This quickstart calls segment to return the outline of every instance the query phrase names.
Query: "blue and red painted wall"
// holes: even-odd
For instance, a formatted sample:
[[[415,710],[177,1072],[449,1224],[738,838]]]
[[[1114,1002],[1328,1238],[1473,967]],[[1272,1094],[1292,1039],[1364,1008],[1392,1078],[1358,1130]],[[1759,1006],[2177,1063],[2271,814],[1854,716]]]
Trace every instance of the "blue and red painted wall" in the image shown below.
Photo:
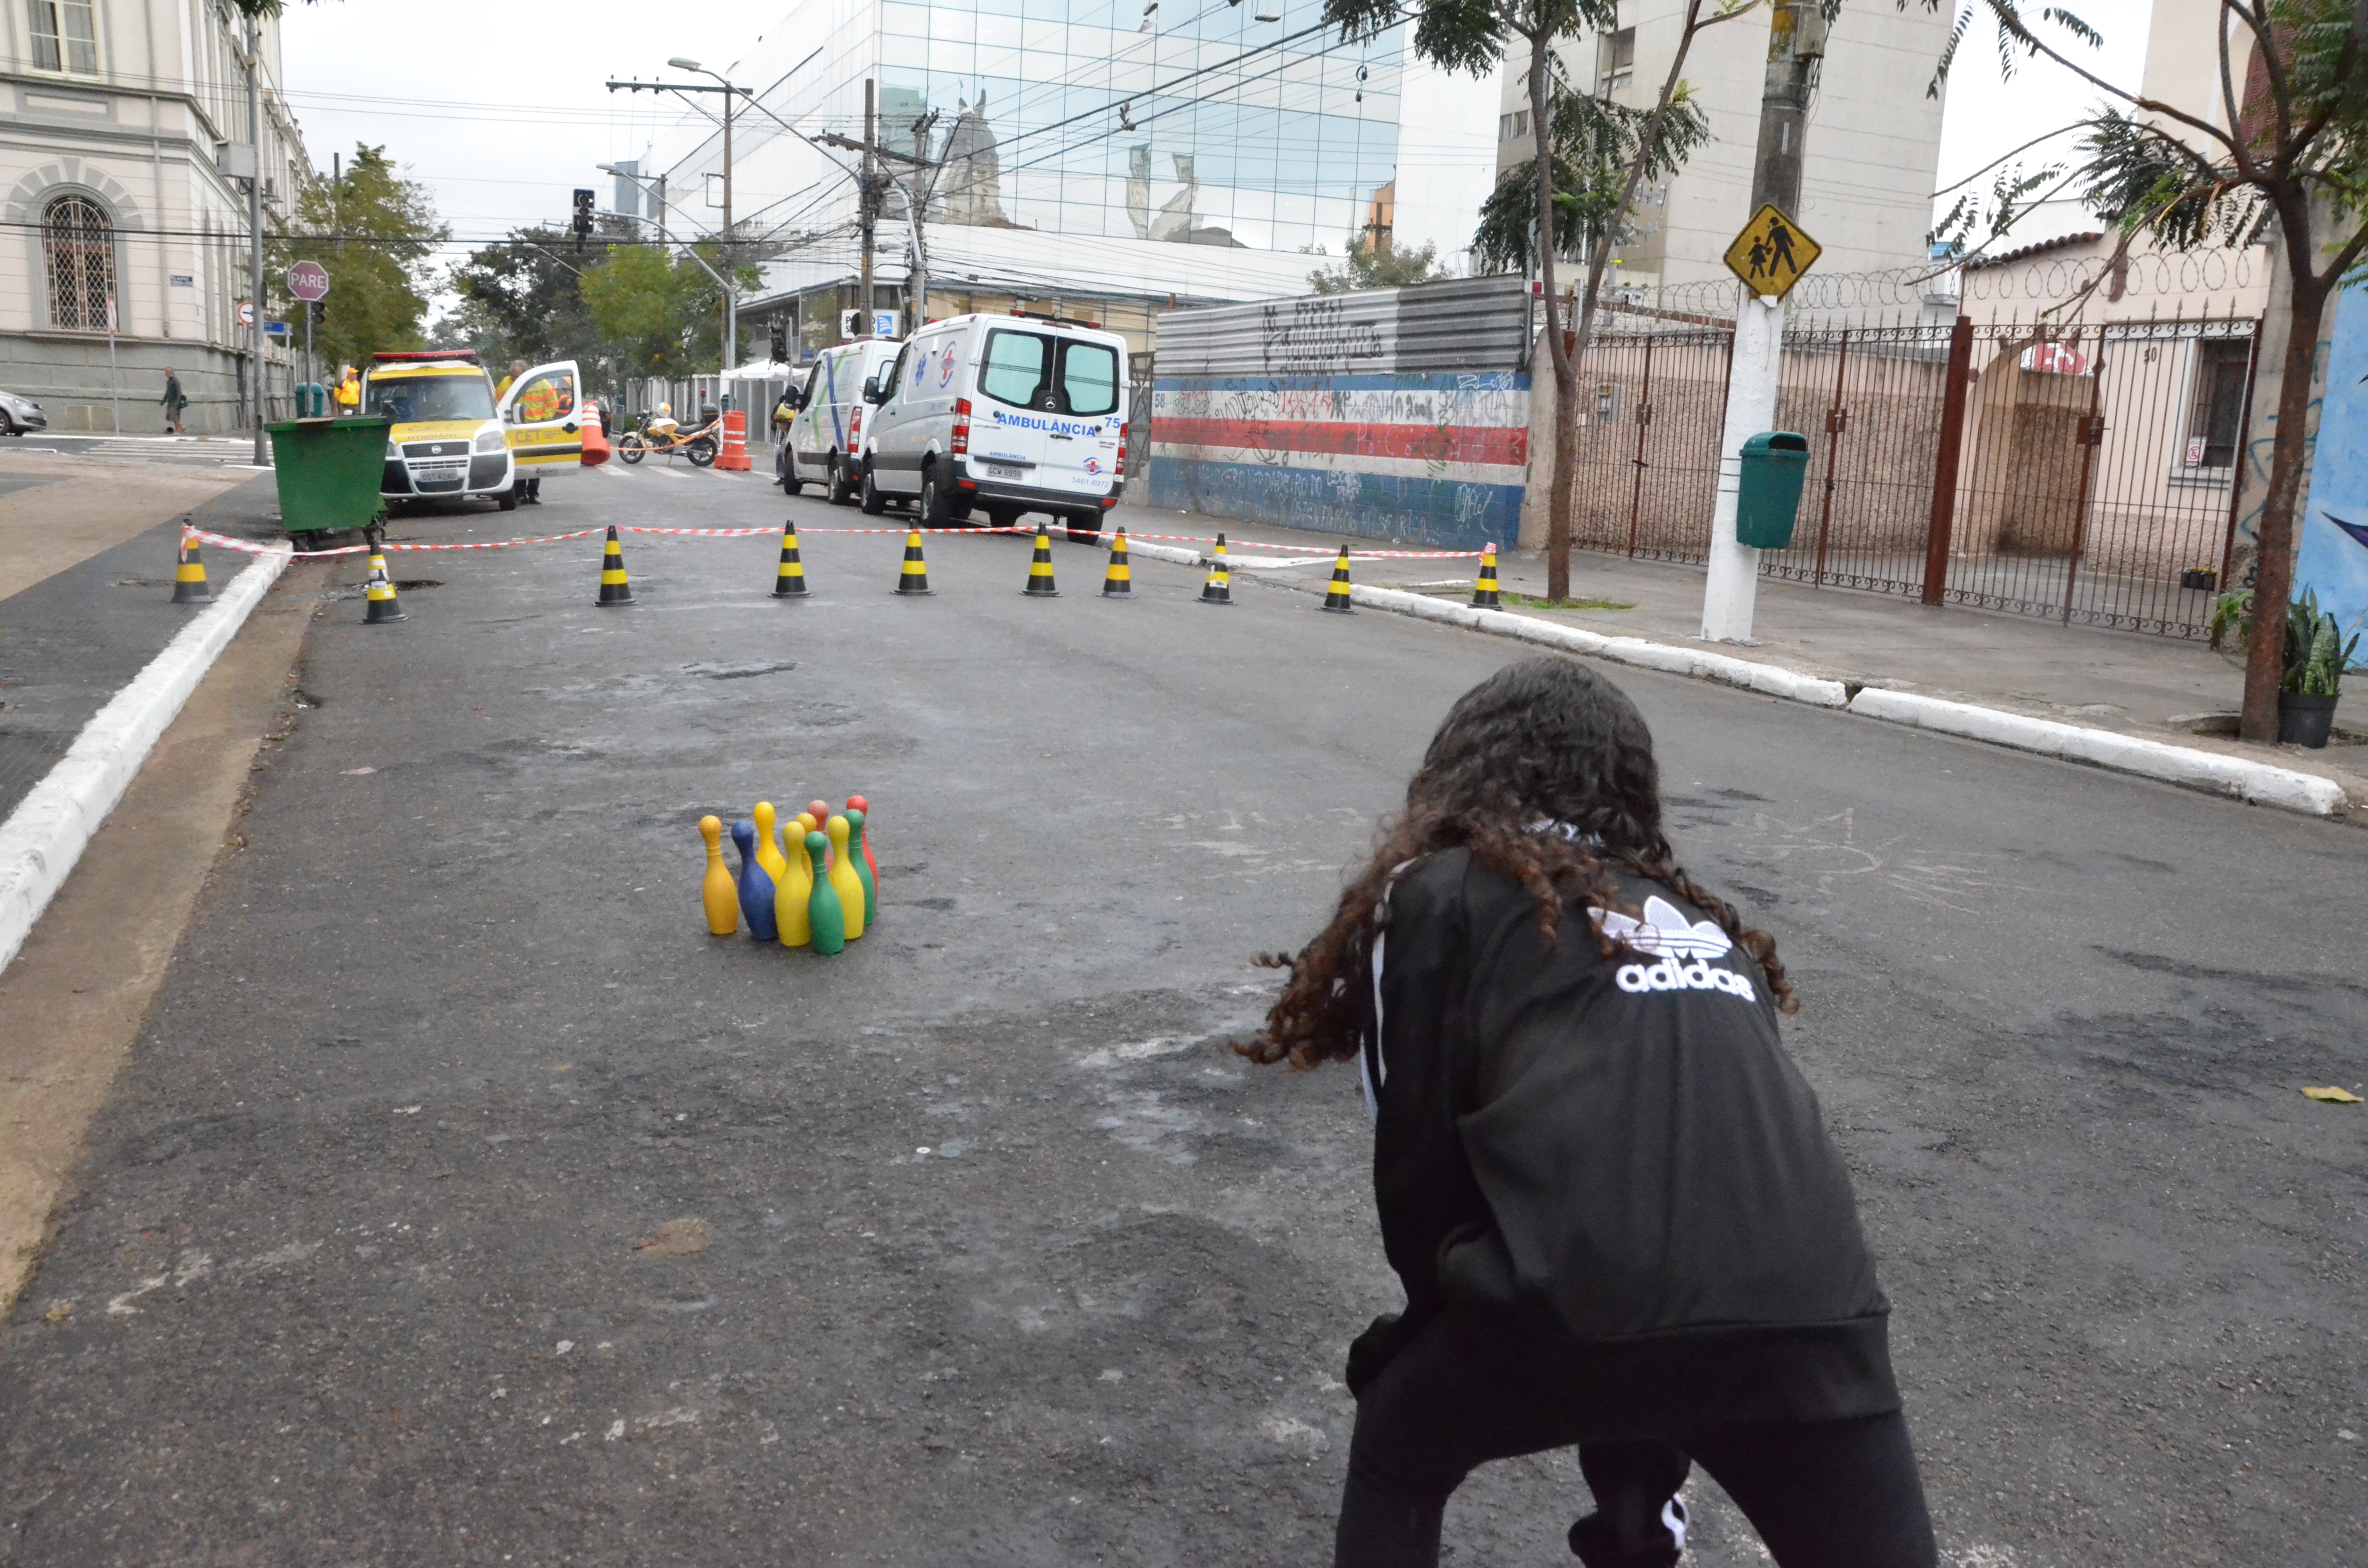
[[[1165,314],[1154,369],[1149,497],[1152,506],[1271,525],[1463,549],[1516,539],[1528,455],[1531,379],[1520,362],[1529,309],[1521,279],[1499,278]]]

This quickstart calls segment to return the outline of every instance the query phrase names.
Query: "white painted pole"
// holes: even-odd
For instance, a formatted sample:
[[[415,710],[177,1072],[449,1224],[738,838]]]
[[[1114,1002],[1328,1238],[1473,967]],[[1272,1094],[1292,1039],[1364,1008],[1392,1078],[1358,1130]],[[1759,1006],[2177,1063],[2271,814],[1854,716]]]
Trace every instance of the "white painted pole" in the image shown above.
[[[1760,551],[1736,540],[1741,448],[1748,437],[1773,428],[1780,385],[1783,310],[1782,301],[1746,294],[1738,309],[1724,426],[1701,635],[1705,641],[1748,643],[1752,638]]]

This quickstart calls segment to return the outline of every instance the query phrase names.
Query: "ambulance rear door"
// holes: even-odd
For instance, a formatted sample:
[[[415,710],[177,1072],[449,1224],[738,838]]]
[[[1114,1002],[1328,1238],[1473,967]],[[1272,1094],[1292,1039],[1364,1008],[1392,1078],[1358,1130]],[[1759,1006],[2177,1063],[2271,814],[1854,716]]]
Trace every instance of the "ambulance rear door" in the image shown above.
[[[519,478],[545,477],[579,469],[583,451],[578,365],[573,360],[533,367],[518,376],[502,396],[497,411]]]

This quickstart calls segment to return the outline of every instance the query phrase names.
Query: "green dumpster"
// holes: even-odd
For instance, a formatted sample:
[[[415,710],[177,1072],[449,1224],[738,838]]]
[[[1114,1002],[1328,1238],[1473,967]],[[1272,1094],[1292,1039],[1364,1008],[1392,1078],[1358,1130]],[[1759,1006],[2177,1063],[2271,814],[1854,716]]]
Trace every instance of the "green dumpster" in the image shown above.
[[[283,528],[292,536],[364,528],[384,511],[380,491],[392,420],[377,416],[305,419],[269,425]]]
[[[1809,457],[1809,442],[1804,436],[1790,431],[1761,432],[1748,438],[1741,450],[1736,538],[1741,544],[1761,549],[1784,549],[1790,545]]]

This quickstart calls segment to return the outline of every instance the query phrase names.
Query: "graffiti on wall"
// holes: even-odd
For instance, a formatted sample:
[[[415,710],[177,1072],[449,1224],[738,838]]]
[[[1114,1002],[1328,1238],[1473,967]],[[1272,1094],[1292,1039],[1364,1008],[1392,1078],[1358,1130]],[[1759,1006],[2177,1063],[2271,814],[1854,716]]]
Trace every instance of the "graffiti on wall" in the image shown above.
[[[1529,379],[1517,371],[1289,378],[1181,378],[1156,382],[1153,401],[1152,504],[1301,528],[1466,547],[1516,538],[1521,485],[1528,458]]]
[[[2346,634],[2368,629],[2368,284],[2345,290],[2337,301],[2332,341],[2326,358],[2316,447],[2311,455],[2295,580],[2297,590],[2314,590],[2322,609],[2334,614]]]
[[[1379,313],[1372,296],[1341,295],[1285,300],[1262,306],[1261,324],[1264,362],[1274,374],[1303,376],[1347,374],[1373,370],[1384,364],[1390,353],[1394,316]]]

